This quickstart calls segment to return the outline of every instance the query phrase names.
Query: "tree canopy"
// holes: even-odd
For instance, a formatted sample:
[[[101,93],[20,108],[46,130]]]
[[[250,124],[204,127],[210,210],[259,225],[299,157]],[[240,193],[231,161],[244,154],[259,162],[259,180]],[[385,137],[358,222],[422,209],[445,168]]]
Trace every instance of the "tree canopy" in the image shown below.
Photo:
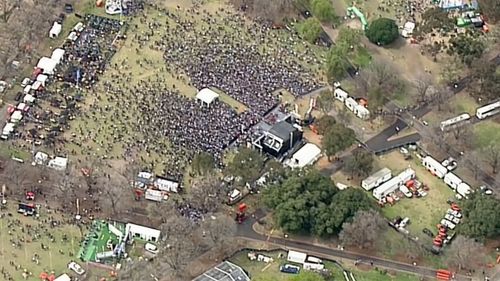
[[[321,34],[322,30],[321,24],[318,19],[312,17],[305,20],[297,25],[297,30],[301,38],[310,43],[314,43],[317,41]]]
[[[365,211],[361,210],[363,211],[358,211],[352,220],[352,222],[345,222],[342,226],[342,230],[339,235],[340,241],[341,239],[343,245],[350,246],[354,245],[361,248],[372,245],[378,239],[382,232],[388,229],[387,223],[384,219],[379,213],[374,210]]]
[[[372,154],[365,150],[355,150],[352,156],[346,161],[345,166],[345,170],[350,173],[352,177],[357,176],[355,177],[368,176],[373,168],[373,162],[374,160]]]
[[[327,77],[329,81],[333,81],[340,80],[345,77],[347,69],[349,68],[349,63],[346,57],[345,51],[341,48],[334,46],[332,46],[329,51],[327,55],[326,64],[326,69]]]
[[[312,14],[321,21],[324,22],[330,22],[335,21],[337,17],[331,1],[327,0],[310,0],[310,6]]]
[[[479,59],[485,51],[486,47],[484,43],[481,39],[466,35],[460,35],[450,39],[450,45],[449,54],[456,54],[460,59],[464,63],[469,66],[477,59]]]
[[[264,192],[263,199],[266,205],[274,210],[274,217],[277,223],[286,231],[296,233],[309,233],[322,236],[332,235],[339,232],[343,223],[352,217],[359,210],[365,210],[373,207],[373,202],[365,193],[357,189],[350,189],[339,192],[332,181],[315,170],[307,171],[303,170],[294,173],[281,183],[269,186]]]
[[[325,133],[322,141],[322,145],[326,155],[329,159],[340,151],[344,150],[352,145],[356,141],[356,137],[354,131],[342,124],[336,123],[329,128]]]
[[[461,233],[466,236],[480,239],[494,237],[500,235],[500,211],[500,200],[493,197],[481,194],[473,194],[469,200],[463,201],[462,206],[465,219],[460,229]]]
[[[394,20],[386,18],[379,18],[370,23],[369,27],[366,31],[366,35],[369,40],[373,43],[380,45],[387,45],[395,41],[399,36],[399,32],[398,27]]]
[[[241,183],[249,183],[257,179],[260,175],[262,169],[264,165],[264,158],[260,155],[258,151],[249,148],[243,147],[236,153],[234,157],[226,167],[226,172],[233,176],[241,178]]]
[[[195,155],[192,161],[191,167],[194,173],[198,175],[205,175],[212,171],[215,167],[215,161],[212,155],[206,152],[200,152]]]
[[[330,115],[323,115],[315,121],[317,127],[318,133],[322,135],[327,131],[333,126],[337,123],[334,117]]]

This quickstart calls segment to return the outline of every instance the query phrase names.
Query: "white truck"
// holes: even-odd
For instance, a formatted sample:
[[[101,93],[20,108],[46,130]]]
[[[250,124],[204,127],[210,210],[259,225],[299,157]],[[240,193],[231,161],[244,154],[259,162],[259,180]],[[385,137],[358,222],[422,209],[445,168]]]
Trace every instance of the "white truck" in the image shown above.
[[[467,199],[468,199],[468,195],[470,195],[472,191],[471,187],[467,184],[467,183],[463,182],[459,184],[456,190],[457,193],[463,197]]]

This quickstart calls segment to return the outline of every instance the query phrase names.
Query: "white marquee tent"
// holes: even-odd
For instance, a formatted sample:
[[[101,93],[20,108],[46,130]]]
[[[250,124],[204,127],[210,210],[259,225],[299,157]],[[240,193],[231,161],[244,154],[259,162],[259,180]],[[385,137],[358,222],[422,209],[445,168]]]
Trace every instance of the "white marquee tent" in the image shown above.
[[[55,157],[55,158],[50,160],[48,163],[48,167],[57,170],[62,171],[66,170],[68,162],[68,158],[60,157]]]
[[[155,229],[143,226],[130,223],[129,223],[127,224],[126,225],[126,233],[128,233],[133,238],[139,238],[143,240],[148,241],[154,242],[158,241],[161,233],[160,230]]]
[[[317,160],[318,160],[321,155],[321,149],[317,146],[311,143],[307,143],[294,154],[293,155],[291,159],[287,162],[288,166],[292,167],[293,168],[301,168],[312,164]]]
[[[36,79],[36,81],[39,81],[43,87],[44,85],[45,87],[46,82],[48,78],[48,76],[44,74],[39,74]]]
[[[39,61],[37,65],[37,68],[39,68],[43,69],[43,73],[51,75],[54,74],[54,70],[57,64],[57,61],[47,57],[42,57]]]
[[[56,48],[52,53],[51,58],[57,62],[58,63],[60,63],[65,53],[65,50],[60,48]]]
[[[23,99],[23,102],[30,104],[34,102],[35,101],[35,97],[34,96],[30,94],[26,94]]]
[[[197,93],[196,98],[201,101],[208,106],[215,100],[219,97],[219,94],[210,89],[206,88],[204,88]]]
[[[16,123],[22,120],[23,116],[21,111],[17,110],[13,112],[10,119],[11,122]]]
[[[52,38],[57,38],[61,32],[62,28],[62,25],[57,22],[54,22],[52,27],[49,32],[49,37]]]

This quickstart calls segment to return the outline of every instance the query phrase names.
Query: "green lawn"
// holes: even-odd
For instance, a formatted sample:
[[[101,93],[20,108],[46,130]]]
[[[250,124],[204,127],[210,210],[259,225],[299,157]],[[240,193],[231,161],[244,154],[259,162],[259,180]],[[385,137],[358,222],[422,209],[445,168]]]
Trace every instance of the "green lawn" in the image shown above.
[[[425,237],[421,229],[428,228],[433,231],[448,208],[447,199],[454,197],[453,191],[440,179],[431,175],[420,163],[416,157],[410,161],[405,161],[399,152],[393,152],[380,157],[377,161],[381,167],[385,166],[392,170],[394,176],[403,169],[409,166],[416,171],[417,179],[423,183],[428,185],[430,189],[427,196],[422,198],[408,198],[404,197],[393,206],[386,206],[381,210],[387,218],[391,219],[397,216],[410,218],[410,223],[407,228],[412,236],[417,236],[421,238]]]
[[[475,144],[477,148],[483,148],[487,146],[492,143],[496,143],[500,142],[500,124],[491,120],[482,121],[474,126]]]
[[[287,281],[293,275],[282,273],[279,270],[280,265],[286,263],[286,252],[282,252],[278,251],[274,252],[263,252],[262,254],[275,259],[272,263],[268,264],[256,261],[250,261],[247,256],[248,251],[242,251],[228,260],[238,265],[247,271],[252,279],[255,278],[265,277],[270,280],[281,281]],[[352,271],[357,281],[416,281],[420,279],[417,276],[399,273],[388,273],[382,270],[370,270],[364,271],[347,265],[343,265],[344,269]],[[332,262],[325,262],[325,267],[332,272],[333,280],[344,280],[343,272],[339,267]],[[279,253],[282,253],[283,259],[278,258]]]
[[[32,281],[39,280],[38,276],[42,271],[49,272],[54,272],[56,276],[65,273],[71,273],[67,268],[67,264],[72,260],[76,260],[77,255],[81,238],[80,232],[77,227],[70,225],[59,226],[51,228],[48,223],[43,222],[50,216],[54,217],[54,220],[62,220],[61,216],[57,214],[48,214],[46,209],[42,207],[40,210],[40,217],[36,219],[32,217],[26,217],[17,213],[17,204],[13,201],[8,201],[8,208],[0,211],[1,214],[11,213],[13,215],[0,218],[0,267],[5,268],[5,271],[10,273],[16,281],[25,280]],[[34,275],[24,280],[21,274],[23,269],[26,269]],[[39,264],[36,264],[32,259],[35,253],[39,255]],[[20,266],[20,270],[15,270],[10,263],[11,261]],[[21,247],[14,246],[13,242],[20,242]],[[48,246],[48,251],[41,248],[42,244]],[[20,221],[21,225],[15,224],[16,219]],[[53,242],[50,241],[49,235],[53,236]],[[27,225],[31,225],[31,230],[28,231]],[[65,233],[67,240],[62,239]],[[35,234],[40,235],[38,239]]]

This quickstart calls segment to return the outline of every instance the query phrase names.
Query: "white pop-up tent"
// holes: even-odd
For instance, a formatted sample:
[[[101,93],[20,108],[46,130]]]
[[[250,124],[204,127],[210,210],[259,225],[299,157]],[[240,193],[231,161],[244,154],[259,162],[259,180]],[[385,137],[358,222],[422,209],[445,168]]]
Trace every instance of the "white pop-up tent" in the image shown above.
[[[317,160],[318,160],[321,155],[321,149],[317,146],[311,143],[307,143],[294,154],[293,155],[291,159],[287,162],[287,165],[293,168],[301,168],[312,164]]]
[[[32,88],[32,86],[30,85],[26,85],[24,88],[23,92],[26,94],[29,94]]]
[[[39,74],[36,79],[36,81],[40,82],[42,86],[46,86],[45,85],[48,78],[48,76],[44,74]],[[36,88],[35,90],[37,90]]]
[[[78,22],[73,28],[74,31],[78,32],[82,32],[85,26],[84,25],[82,22]]]
[[[56,48],[52,53],[51,58],[52,59],[56,61],[58,63],[60,63],[65,53],[65,50],[60,48]]]
[[[67,38],[68,40],[75,41],[78,39],[78,34],[74,31],[70,33]]]
[[[219,97],[219,94],[212,90],[207,88],[204,88],[197,93],[196,98],[208,106],[215,100]]]
[[[39,61],[37,65],[37,68],[39,68],[43,69],[43,73],[51,75],[54,74],[54,70],[57,64],[57,61],[47,57],[42,57]]]
[[[2,135],[6,135],[7,136],[11,134],[14,130],[15,126],[15,124],[11,123],[7,123],[4,127],[2,131]]]
[[[26,94],[23,99],[23,102],[29,104],[31,104],[35,102],[35,98],[34,96],[30,94]]]
[[[61,32],[62,28],[62,25],[57,22],[54,22],[52,27],[49,32],[49,37],[52,38],[57,38]]]
[[[35,81],[32,86],[32,89],[36,91],[41,90],[42,85],[43,87],[42,82],[39,81]]]
[[[19,103],[17,106],[17,109],[21,111],[26,111],[30,108],[29,107],[26,103],[22,102],[23,103]]]
[[[66,170],[68,162],[68,158],[60,157],[55,157],[55,158],[50,160],[48,163],[48,167],[57,170],[62,171]]]
[[[21,111],[17,110],[13,112],[10,118],[10,121],[14,123],[16,123],[22,120],[23,116]]]

